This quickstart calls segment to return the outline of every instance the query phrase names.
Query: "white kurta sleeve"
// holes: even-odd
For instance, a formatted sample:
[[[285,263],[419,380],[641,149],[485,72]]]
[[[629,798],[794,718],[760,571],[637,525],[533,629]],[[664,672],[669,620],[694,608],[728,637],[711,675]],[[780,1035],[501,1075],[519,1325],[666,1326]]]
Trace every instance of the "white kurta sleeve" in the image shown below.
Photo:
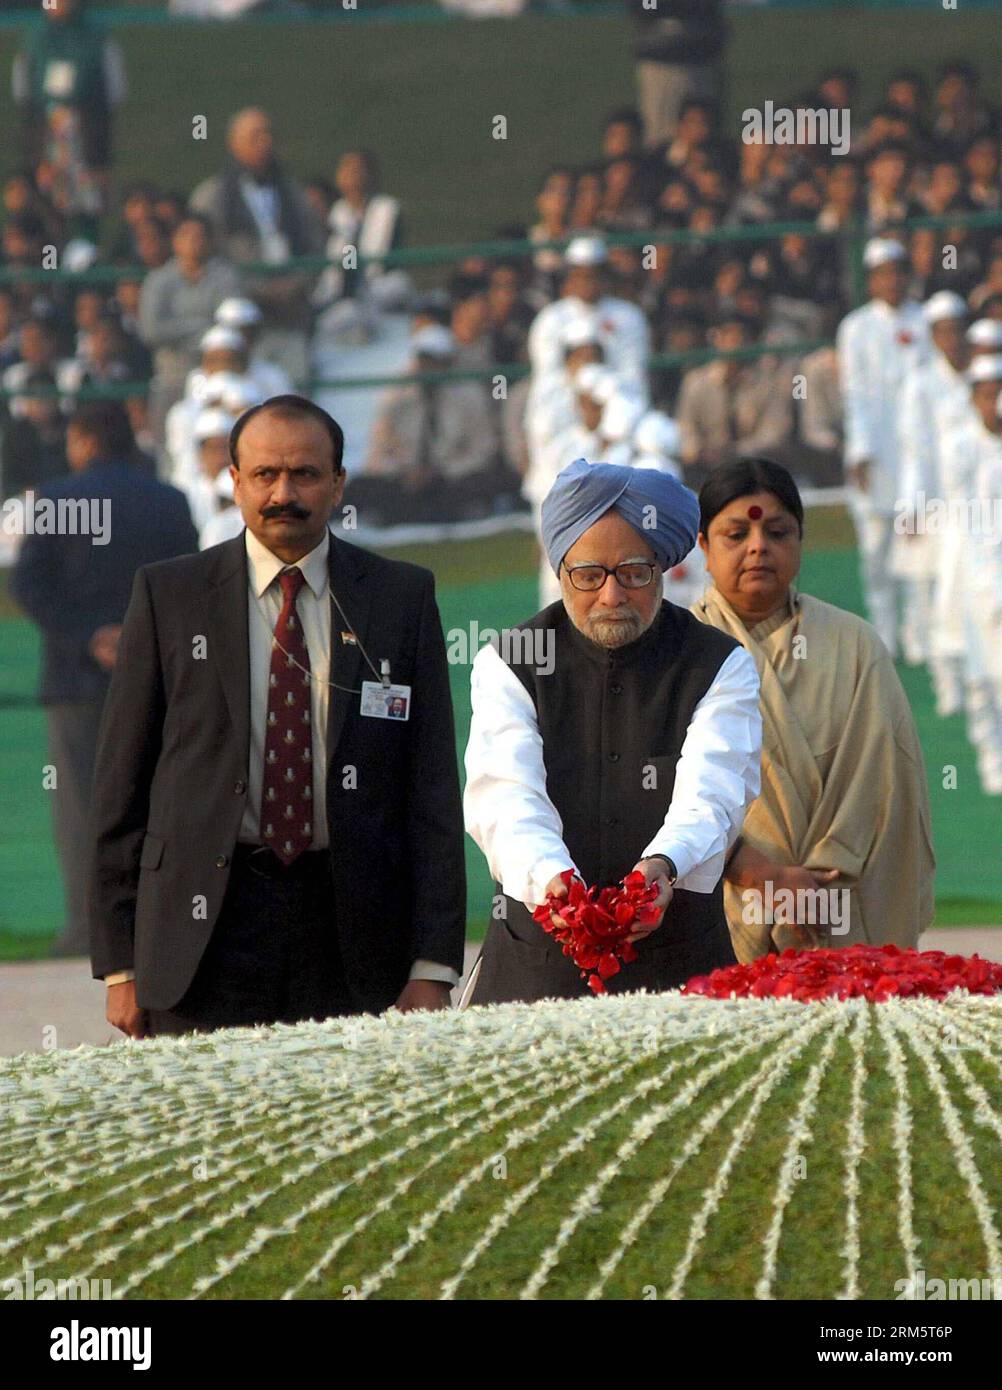
[[[555,875],[575,866],[563,842],[561,817],[547,794],[542,742],[532,698],[492,646],[482,648],[473,662],[471,677],[472,719],[465,760],[467,778],[464,796],[465,829],[485,854],[491,873],[506,894],[532,908],[544,900],[546,886]]]
[[[711,687],[695,707],[678,761],[671,803],[660,829],[638,858],[656,854],[667,855],[676,865],[679,889],[710,894],[722,875],[725,859],[743,824],[748,807],[760,791],[762,722],[759,704],[760,681],[752,656],[740,646],[723,662]]]

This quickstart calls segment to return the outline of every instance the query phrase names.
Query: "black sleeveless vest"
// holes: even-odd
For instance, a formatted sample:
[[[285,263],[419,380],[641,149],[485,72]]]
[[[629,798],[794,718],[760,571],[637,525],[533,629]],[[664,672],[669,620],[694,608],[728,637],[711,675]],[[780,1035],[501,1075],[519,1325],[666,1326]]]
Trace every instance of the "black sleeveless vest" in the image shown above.
[[[515,630],[547,633],[555,663],[546,675],[528,660],[508,659],[508,664],[533,701],[542,738],[548,795],[562,819],[564,843],[586,882],[602,886],[620,881],[632,868],[663,822],[673,794],[676,765],[695,709],[737,642],[666,601],[655,620],[638,640],[618,649],[604,649],[578,632],[558,601]],[[495,906],[481,958],[472,1004],[558,997],[569,998],[591,993],[577,968],[533,920],[529,909],[495,887]],[[673,989],[693,975],[734,962],[719,883],[710,895],[677,889],[659,928],[637,946],[638,958],[605,983],[609,992]],[[513,653],[535,650],[528,638],[511,645]]]

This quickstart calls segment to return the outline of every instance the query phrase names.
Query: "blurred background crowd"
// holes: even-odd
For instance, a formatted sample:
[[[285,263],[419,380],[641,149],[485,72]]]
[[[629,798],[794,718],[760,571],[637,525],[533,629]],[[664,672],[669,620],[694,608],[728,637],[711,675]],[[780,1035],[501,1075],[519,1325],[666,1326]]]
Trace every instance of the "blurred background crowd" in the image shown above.
[[[719,461],[761,452],[787,463],[803,484],[840,481],[844,430],[834,330],[864,294],[859,250],[871,236],[897,238],[907,251],[907,297],[924,300],[943,287],[963,295],[973,319],[1002,320],[1002,229],[967,225],[962,215],[999,209],[999,115],[983,97],[975,65],[943,60],[932,80],[909,70],[896,71],[876,98],[861,106],[858,73],[846,67],[815,73],[785,98],[789,110],[823,109],[851,114],[851,146],[844,156],[821,144],[748,143],[721,117],[720,70],[727,30],[720,3],[632,5],[638,85],[605,117],[600,143],[586,162],[550,167],[531,207],[513,205],[510,222],[487,229],[495,250],[412,276],[392,258],[406,244],[407,208],[382,182],[378,149],[321,150],[312,169],[290,168],[272,114],[255,106],[232,112],[219,170],[189,189],[115,178],[115,115],[129,88],[120,46],[79,0],[62,0],[28,25],[11,76],[21,118],[22,165],[3,185],[0,363],[3,397],[0,494],[12,497],[65,472],[65,429],[75,405],[103,389],[125,401],[142,464],[184,489],[205,544],[234,527],[222,441],[235,414],[264,395],[311,384],[357,360],[373,364],[391,383],[366,395],[351,435],[349,500],[367,525],[475,519],[522,509],[542,494],[567,449],[657,455],[696,487]],[[920,217],[944,218],[942,225],[910,226]],[[324,403],[345,409],[335,390]]]

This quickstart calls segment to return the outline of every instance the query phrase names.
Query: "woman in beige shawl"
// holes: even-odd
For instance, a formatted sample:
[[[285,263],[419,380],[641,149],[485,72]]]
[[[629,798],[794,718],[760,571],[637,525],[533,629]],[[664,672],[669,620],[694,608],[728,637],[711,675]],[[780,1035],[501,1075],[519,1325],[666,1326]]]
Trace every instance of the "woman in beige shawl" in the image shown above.
[[[700,492],[700,542],[712,584],[691,609],[700,619],[731,634],[752,654],[760,674],[763,723],[762,791],[749,810],[737,846],[725,869],[725,905],[735,951],[742,962],[786,946],[894,943],[912,947],[932,919],[934,866],[926,776],[913,716],[889,655],[872,626],[858,617],[795,589],[801,554],[804,507],[788,470],[767,460],[753,459],[718,468]]]

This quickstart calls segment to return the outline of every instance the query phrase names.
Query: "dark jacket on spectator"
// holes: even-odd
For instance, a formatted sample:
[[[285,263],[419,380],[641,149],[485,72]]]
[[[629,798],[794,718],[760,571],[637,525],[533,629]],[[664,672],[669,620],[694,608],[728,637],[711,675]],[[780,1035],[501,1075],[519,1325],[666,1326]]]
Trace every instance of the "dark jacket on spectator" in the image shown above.
[[[709,63],[721,54],[726,42],[726,23],[724,19],[722,0],[660,0],[656,9],[645,8],[641,0],[628,0],[637,28],[634,50],[637,59],[679,65]]]
[[[96,461],[84,471],[61,478],[38,492],[38,499],[95,499],[107,505],[100,510],[109,523],[110,543],[96,545],[91,534],[28,534],[24,539],[11,580],[12,595],[44,634],[40,699],[42,703],[99,701],[105,694],[110,678],[90,656],[89,641],[99,627],[124,621],[135,573],[139,566],[197,551],[198,545],[186,499],[179,490],[135,471],[130,465],[115,461]]]
[[[190,208],[208,217],[215,230],[220,251],[236,266],[265,259],[260,233],[243,195],[241,180],[246,172],[231,157],[221,174],[210,177],[197,186],[190,198]],[[243,275],[243,292],[258,302],[264,313],[264,327],[308,329],[311,322],[310,292],[314,277],[289,271],[280,277]],[[286,238],[290,257],[317,255],[323,252],[323,232],[300,184],[284,172],[276,160],[268,180],[277,195],[278,229]]]

